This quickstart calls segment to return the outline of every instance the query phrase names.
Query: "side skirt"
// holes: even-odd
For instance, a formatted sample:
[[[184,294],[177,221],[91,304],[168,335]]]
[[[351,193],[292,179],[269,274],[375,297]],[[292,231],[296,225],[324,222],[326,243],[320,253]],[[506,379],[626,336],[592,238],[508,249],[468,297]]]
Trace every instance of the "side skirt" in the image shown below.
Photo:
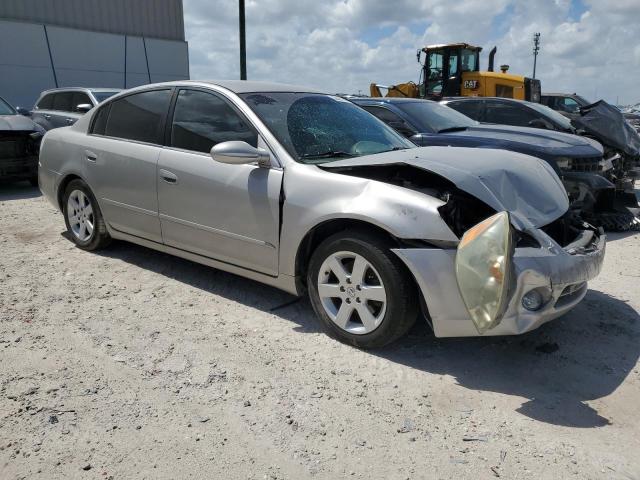
[[[299,296],[296,284],[295,277],[281,274],[276,277],[274,277],[213,259],[186,251],[131,235],[109,228],[108,229],[112,238],[126,241],[155,250],[166,253],[214,268],[259,282],[282,290],[294,295]]]

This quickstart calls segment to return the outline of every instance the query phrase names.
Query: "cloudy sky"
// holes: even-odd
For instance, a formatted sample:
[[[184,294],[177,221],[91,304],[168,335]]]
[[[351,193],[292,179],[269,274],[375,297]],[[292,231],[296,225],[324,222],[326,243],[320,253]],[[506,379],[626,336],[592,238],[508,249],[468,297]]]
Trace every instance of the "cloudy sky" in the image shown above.
[[[497,44],[496,64],[509,63],[511,72],[531,76],[533,63],[532,38],[534,32],[542,33],[537,75],[546,91],[576,91],[593,100],[601,98],[623,104],[640,102],[640,91],[637,87],[640,75],[640,0],[401,0],[387,1],[365,0],[246,0],[248,78],[302,84],[333,92],[368,92],[369,83],[393,84],[418,79],[419,68],[415,54],[418,48],[428,44],[461,41],[482,46],[481,67],[486,70],[489,50]],[[238,42],[238,0],[184,0],[186,38],[189,43],[191,79],[222,79],[239,78]]]

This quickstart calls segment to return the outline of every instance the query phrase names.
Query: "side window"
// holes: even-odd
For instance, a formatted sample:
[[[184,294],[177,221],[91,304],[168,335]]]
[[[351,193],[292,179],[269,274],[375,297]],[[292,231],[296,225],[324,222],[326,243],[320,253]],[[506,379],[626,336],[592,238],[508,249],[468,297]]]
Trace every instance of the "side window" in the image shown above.
[[[256,148],[258,138],[257,134],[253,129],[228,103],[217,96],[203,91],[183,89],[179,92],[176,102],[171,128],[170,146],[188,150],[208,153],[214,145],[227,141],[244,141]]]
[[[73,93],[72,102],[72,110],[70,111],[77,112],[77,107],[78,105],[85,104],[93,105],[89,97],[86,93],[82,92],[75,92]]]
[[[104,135],[106,130],[106,126],[108,117],[110,112],[111,104],[107,104],[99,109],[96,114],[94,119],[92,128],[91,133],[99,135]]]
[[[371,113],[404,136],[409,137],[417,133],[414,128],[399,116],[386,108],[374,106],[365,106],[364,109]]]
[[[517,126],[528,126],[530,121],[534,120],[536,118],[533,114],[526,110],[506,103],[486,101],[485,122]]]
[[[438,95],[442,93],[443,83],[443,55],[442,51],[436,51],[434,52],[430,52],[427,59],[427,72],[428,78],[425,79],[427,84],[427,94],[434,94]]]
[[[72,101],[73,92],[62,92],[54,94],[52,110],[69,112],[72,111],[71,105]]]
[[[49,110],[52,108],[53,104],[53,94],[47,94],[38,102],[37,107],[38,109],[43,110]]]
[[[446,103],[446,107],[447,106],[477,121],[482,121],[482,101],[462,101],[456,102],[454,101]]]
[[[580,107],[578,103],[573,99],[569,97],[564,97],[560,98],[558,104],[559,110],[569,113],[576,113]]]
[[[105,129],[105,135],[120,138],[150,143],[159,143],[159,136],[162,126],[162,120],[168,109],[171,96],[171,90],[162,90],[148,91],[130,95],[112,102]]]

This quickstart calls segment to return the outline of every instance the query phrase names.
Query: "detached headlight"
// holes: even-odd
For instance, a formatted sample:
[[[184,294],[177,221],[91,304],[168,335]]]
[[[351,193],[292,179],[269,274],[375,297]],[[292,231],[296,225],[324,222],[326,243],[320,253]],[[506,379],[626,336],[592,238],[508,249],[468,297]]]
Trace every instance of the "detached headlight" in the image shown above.
[[[556,159],[556,163],[559,169],[564,169],[562,170],[570,169],[572,165],[572,159],[565,157],[560,157]]]
[[[506,308],[513,253],[512,239],[509,216],[507,212],[501,212],[476,225],[464,233],[458,247],[455,261],[457,282],[463,300],[479,333],[483,333],[499,324]]]

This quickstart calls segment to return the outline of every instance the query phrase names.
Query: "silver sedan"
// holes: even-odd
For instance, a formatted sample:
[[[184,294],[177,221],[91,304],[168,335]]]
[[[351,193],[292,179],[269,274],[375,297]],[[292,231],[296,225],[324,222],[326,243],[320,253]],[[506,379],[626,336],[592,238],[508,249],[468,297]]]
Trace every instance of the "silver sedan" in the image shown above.
[[[117,94],[81,118],[74,126],[49,131],[42,142],[38,182],[43,193],[64,215],[67,227],[78,248],[93,250],[106,247],[111,239],[125,240],[241,275],[298,295],[308,294],[314,309],[327,331],[341,340],[363,348],[383,346],[406,333],[421,311],[438,337],[519,334],[567,312],[585,296],[588,280],[598,274],[603,260],[605,239],[601,233],[571,216],[562,183],[548,165],[532,157],[506,151],[435,147],[417,148],[372,115],[340,97],[288,85],[236,81],[214,82],[181,81],[144,86]]]

